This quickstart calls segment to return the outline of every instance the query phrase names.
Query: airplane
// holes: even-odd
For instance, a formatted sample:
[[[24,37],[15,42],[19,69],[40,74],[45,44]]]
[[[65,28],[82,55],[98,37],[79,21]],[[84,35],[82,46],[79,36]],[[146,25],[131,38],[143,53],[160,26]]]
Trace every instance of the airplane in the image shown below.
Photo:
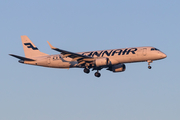
[[[146,62],[148,63],[148,67],[149,69],[153,68],[150,65],[153,61],[163,59],[167,57],[167,55],[162,52],[158,49],[154,47],[136,47],[128,48],[114,49],[106,50],[92,51],[75,53],[54,47],[47,41],[51,49],[61,53],[60,54],[50,55],[44,53],[39,51],[39,50],[33,43],[26,35],[22,35],[24,36],[21,36],[25,57],[20,56],[12,54],[8,54],[14,57],[20,59],[19,61],[20,63],[33,65],[46,67],[57,68],[62,68],[66,69],[73,68],[82,68],[84,69],[84,73],[89,73],[91,68],[93,72],[95,69],[96,71],[94,75],[97,77],[99,77],[102,75],[98,72],[102,69],[105,68],[110,71],[115,72],[122,72],[126,70],[126,68],[125,63],[142,62]]]

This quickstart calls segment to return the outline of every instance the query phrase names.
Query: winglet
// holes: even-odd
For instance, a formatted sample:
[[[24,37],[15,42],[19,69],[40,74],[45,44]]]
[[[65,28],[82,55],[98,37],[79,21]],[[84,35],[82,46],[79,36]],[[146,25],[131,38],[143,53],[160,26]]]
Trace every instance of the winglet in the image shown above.
[[[55,47],[53,47],[47,40],[47,42],[51,48],[51,49],[55,49]]]

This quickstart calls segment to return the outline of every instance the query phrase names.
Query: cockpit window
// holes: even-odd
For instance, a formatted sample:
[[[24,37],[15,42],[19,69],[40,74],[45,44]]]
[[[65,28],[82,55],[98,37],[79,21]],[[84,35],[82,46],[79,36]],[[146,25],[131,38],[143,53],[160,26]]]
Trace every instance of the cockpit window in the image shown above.
[[[151,48],[151,51],[156,51],[154,50],[159,51],[161,51],[159,49],[155,48]]]

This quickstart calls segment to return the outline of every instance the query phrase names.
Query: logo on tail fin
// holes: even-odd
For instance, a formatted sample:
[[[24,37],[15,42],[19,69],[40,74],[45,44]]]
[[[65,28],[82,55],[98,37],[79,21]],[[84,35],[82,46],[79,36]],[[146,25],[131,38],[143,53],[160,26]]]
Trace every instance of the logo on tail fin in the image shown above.
[[[25,44],[28,48],[32,48],[34,50],[38,50],[38,48],[33,46],[31,43],[24,43],[24,46]]]

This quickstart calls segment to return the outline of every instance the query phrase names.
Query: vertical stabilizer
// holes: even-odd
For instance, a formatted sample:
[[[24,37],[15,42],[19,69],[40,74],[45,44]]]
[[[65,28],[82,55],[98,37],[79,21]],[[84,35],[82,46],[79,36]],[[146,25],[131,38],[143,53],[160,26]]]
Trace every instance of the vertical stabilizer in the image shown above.
[[[28,37],[24,35],[25,36],[21,36],[23,46],[25,55],[27,58],[31,58],[36,57],[49,55],[44,53],[43,53],[39,51],[39,50],[32,42]]]

